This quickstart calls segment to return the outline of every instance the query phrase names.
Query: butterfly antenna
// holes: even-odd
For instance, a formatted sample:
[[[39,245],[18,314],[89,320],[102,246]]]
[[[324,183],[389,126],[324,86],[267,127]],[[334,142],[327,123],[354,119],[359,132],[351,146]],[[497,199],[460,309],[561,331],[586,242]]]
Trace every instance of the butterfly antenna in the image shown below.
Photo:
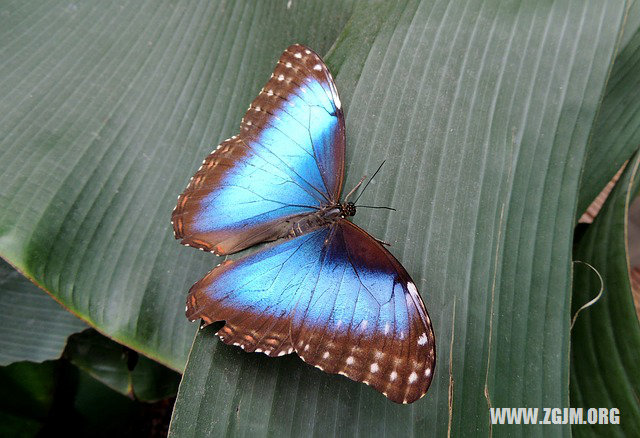
[[[394,211],[396,211],[396,209],[391,207],[383,206],[373,206],[361,205],[356,206],[359,208],[365,208],[380,209],[384,209]]]
[[[365,191],[368,186],[373,179],[381,169],[384,164],[386,160],[383,160],[379,167],[378,168],[359,194],[353,204],[357,204],[357,202],[362,195]],[[361,184],[364,179],[365,178],[363,178],[353,191]],[[346,197],[345,200],[346,202]]]

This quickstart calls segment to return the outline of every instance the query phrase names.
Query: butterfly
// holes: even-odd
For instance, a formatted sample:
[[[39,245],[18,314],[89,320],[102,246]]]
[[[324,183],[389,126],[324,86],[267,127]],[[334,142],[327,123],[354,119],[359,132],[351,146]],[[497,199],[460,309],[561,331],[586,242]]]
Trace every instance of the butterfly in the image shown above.
[[[221,143],[203,162],[178,200],[172,215],[174,234],[183,244],[220,255],[228,255],[265,242],[274,242],[236,260],[223,262],[192,286],[188,294],[186,312],[189,321],[202,320],[202,327],[217,321],[225,322],[217,334],[223,342],[240,347],[246,351],[278,356],[295,353],[306,362],[328,373],[336,373],[369,385],[396,403],[410,403],[422,397],[431,383],[435,364],[435,340],[431,322],[414,282],[400,263],[380,242],[347,219],[356,213],[354,202],[340,201],[345,163],[345,121],[334,80],[322,59],[310,49],[298,44],[288,47],[280,58],[271,77],[250,106],[241,122],[240,133]]]

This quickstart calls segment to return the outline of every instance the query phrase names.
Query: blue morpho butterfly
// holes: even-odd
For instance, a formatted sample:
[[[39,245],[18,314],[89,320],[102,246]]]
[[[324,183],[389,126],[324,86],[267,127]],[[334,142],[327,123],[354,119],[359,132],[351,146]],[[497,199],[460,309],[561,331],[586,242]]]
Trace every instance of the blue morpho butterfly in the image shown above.
[[[178,201],[172,216],[175,237],[184,244],[221,255],[233,253],[263,242],[279,241],[251,254],[217,266],[191,288],[188,296],[186,314],[191,321],[202,318],[203,326],[218,321],[226,321],[217,334],[225,343],[239,346],[247,351],[279,356],[295,352],[305,361],[328,373],[337,373],[370,385],[394,402],[410,403],[425,395],[432,379],[435,362],[435,343],[431,322],[414,283],[402,265],[375,239],[346,219],[356,213],[355,203],[339,200],[343,182],[345,151],[345,122],[335,84],[325,64],[317,54],[302,45],[292,45],[283,53],[270,79],[249,108],[241,124],[240,133],[221,143],[205,160]]]

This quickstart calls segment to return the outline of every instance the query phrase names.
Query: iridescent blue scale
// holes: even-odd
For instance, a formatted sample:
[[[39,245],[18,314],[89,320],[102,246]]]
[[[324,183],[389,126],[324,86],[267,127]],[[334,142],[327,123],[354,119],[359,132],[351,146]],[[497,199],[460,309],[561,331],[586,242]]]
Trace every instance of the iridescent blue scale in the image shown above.
[[[305,361],[329,373],[337,373],[368,384],[395,402],[410,403],[424,396],[430,384],[435,366],[435,341],[430,319],[414,283],[402,265],[377,241],[346,218],[354,213],[340,199],[344,170],[345,141],[344,118],[334,82],[326,66],[317,54],[303,46],[293,45],[283,53],[270,79],[251,105],[242,121],[239,134],[223,142],[207,157],[178,201],[172,217],[175,235],[184,244],[220,254],[230,254],[263,242],[276,241],[249,255],[219,265],[191,288],[187,301],[187,315],[190,320],[202,319],[205,326],[219,320],[226,323],[216,334],[226,343],[240,346],[247,351],[277,356],[295,352]]]

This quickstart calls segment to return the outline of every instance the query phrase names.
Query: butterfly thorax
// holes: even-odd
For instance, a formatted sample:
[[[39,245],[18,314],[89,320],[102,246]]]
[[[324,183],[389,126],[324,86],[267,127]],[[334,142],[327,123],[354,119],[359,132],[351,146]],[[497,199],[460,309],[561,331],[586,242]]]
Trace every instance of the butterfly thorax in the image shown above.
[[[347,202],[325,207],[311,214],[306,215],[300,219],[292,223],[291,227],[288,233],[288,237],[297,237],[303,235],[347,217],[354,216],[356,212],[356,206],[351,202]]]

